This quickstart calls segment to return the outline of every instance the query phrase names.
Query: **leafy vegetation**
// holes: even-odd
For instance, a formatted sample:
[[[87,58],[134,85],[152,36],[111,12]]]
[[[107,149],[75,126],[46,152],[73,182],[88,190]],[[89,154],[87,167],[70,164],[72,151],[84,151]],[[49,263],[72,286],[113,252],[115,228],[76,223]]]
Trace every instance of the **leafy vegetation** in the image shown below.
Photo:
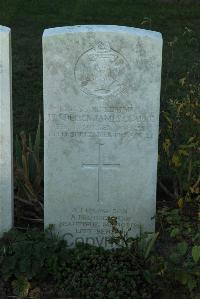
[[[163,239],[165,249],[164,256],[164,269],[166,277],[170,277],[166,280],[166,284],[171,290],[177,282],[188,290],[188,297],[192,290],[196,288],[200,289],[200,215],[198,214],[199,206],[195,206],[197,207],[191,211],[187,209],[183,210],[179,208],[180,209],[175,209],[163,208],[158,212],[159,221],[164,238]]]
[[[161,134],[162,146],[160,150],[160,179],[159,181],[160,185],[168,195],[178,203],[179,207],[183,207],[185,202],[192,201],[200,201],[200,176],[199,172],[200,162],[198,158],[200,151],[200,139],[199,135],[200,117],[200,105],[199,101],[200,95],[200,85],[188,84],[189,90],[185,97],[178,99],[170,99],[167,109],[162,111],[163,125],[161,129]],[[170,188],[162,183],[172,181],[173,178],[173,183]],[[183,80],[181,84],[186,84],[185,82],[188,78],[183,78]]]
[[[159,152],[160,156],[159,171],[159,184],[160,186],[170,198],[182,208],[186,202],[200,202],[200,172],[199,174],[200,162],[199,158],[200,150],[200,136],[199,132],[200,122],[200,86],[199,82],[196,82],[196,71],[194,71],[200,67],[199,62],[197,63],[193,62],[190,69],[186,72],[185,76],[176,79],[178,94],[177,93],[169,97],[161,111],[160,142],[160,147]],[[187,27],[183,33],[183,35],[188,44],[195,43],[197,49],[200,49],[200,42],[197,37],[195,32],[188,28]],[[172,53],[180,41],[177,39],[169,43]],[[171,62],[173,63],[173,58]]]
[[[67,296],[75,298],[142,298],[162,298],[167,293],[170,298],[193,298],[195,293],[200,287],[200,248],[199,227],[195,229],[188,218],[186,222],[185,215],[180,215],[180,210],[165,210],[160,213],[162,228],[159,233],[150,235],[144,233],[134,238],[128,238],[128,234],[119,230],[117,226],[117,219],[108,219],[113,229],[113,235],[110,242],[122,243],[121,249],[109,250],[85,244],[77,244],[75,248],[71,249],[67,246],[67,242],[56,234],[51,227],[44,232],[39,232],[35,230],[28,230],[24,232],[13,230],[5,235],[1,241],[0,252],[0,276],[12,286],[12,293],[24,298],[33,292],[36,285],[40,297],[43,291],[37,286],[41,286],[46,280],[52,287],[50,296]],[[158,250],[163,240],[163,233],[169,233],[171,241],[175,241],[167,253]],[[184,225],[181,231],[182,220]]]

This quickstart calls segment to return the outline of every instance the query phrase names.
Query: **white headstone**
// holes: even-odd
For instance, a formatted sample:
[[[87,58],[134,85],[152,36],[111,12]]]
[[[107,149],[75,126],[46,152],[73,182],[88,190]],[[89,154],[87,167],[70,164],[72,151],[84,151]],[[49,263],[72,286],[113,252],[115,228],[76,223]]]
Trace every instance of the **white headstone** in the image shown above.
[[[11,41],[10,43],[11,36],[11,32],[9,28],[0,25],[0,236],[4,232],[9,230],[12,226],[13,222],[13,201],[12,158],[12,133],[11,94]]]
[[[157,149],[158,141],[159,111],[161,74],[162,38],[160,33],[139,29],[117,26],[98,26],[78,26],[48,29],[44,31],[43,40],[44,78],[44,108],[45,134],[44,138],[45,174],[45,225],[54,224],[57,231],[66,236],[70,246],[82,241],[96,245],[108,246],[107,239],[111,237],[110,226],[107,221],[108,216],[116,217],[120,228],[125,231],[131,227],[130,235],[134,235],[141,226],[147,231],[154,231],[154,222],[152,218],[156,211]]]

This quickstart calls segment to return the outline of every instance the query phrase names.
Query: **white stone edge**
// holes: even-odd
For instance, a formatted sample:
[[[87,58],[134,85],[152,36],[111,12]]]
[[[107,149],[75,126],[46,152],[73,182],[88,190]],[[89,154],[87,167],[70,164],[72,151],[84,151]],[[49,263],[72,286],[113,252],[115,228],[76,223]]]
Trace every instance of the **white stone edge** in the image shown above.
[[[125,33],[129,33],[138,36],[153,38],[160,40],[162,40],[162,34],[159,32],[143,29],[132,27],[113,25],[76,25],[74,26],[68,26],[45,29],[43,34],[43,38],[50,37],[48,36],[60,35],[68,33],[77,33],[98,32],[106,32],[121,33],[119,32]]]
[[[10,33],[11,31],[12,30],[8,27],[0,25],[0,33],[2,32],[5,33],[3,32],[7,33]]]
[[[9,108],[8,113],[10,122],[9,131],[9,136],[7,136],[10,140],[9,147],[11,155],[10,154],[10,159],[11,160],[7,161],[10,171],[10,177],[11,189],[9,189],[10,194],[9,201],[7,200],[6,202],[9,206],[10,210],[10,214],[5,216],[6,220],[2,217],[4,219],[0,219],[0,237],[2,236],[4,232],[6,232],[12,228],[14,224],[14,212],[13,214],[14,208],[14,192],[13,183],[14,179],[13,174],[13,154],[12,156],[13,150],[13,117],[12,112],[13,114],[12,103],[12,62],[11,35],[11,29],[8,27],[0,25],[0,45],[3,49],[3,45],[1,42],[2,38],[6,38],[8,45],[7,43],[8,48],[8,52],[6,53],[8,61],[9,69],[9,78],[8,76],[9,84],[10,88],[6,98],[4,98],[2,91],[4,89],[0,89],[1,94],[0,95],[0,110],[1,108],[1,99],[9,100]],[[3,51],[0,51],[0,62],[2,59]],[[3,75],[1,72],[0,76],[0,80],[2,78],[3,80]],[[1,109],[0,111],[0,117],[1,115]],[[4,201],[1,202],[4,204]],[[1,204],[0,207],[1,209]]]

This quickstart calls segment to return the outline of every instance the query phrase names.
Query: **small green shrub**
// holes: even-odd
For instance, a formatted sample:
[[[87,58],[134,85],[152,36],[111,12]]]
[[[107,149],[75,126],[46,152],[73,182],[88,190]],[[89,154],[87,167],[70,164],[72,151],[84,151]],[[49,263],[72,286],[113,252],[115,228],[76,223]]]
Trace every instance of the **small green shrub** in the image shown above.
[[[159,233],[151,233],[143,232],[141,227],[140,232],[140,233],[134,237],[129,237],[129,233],[130,229],[126,231],[120,230],[117,224],[117,217],[108,217],[108,224],[109,222],[112,228],[112,235],[110,239],[110,243],[115,244],[118,246],[120,246],[128,249],[136,255],[140,256],[142,259],[147,260],[155,246],[155,243],[159,235]]]
[[[200,162],[199,158],[200,144],[200,136],[199,132],[200,120],[200,97],[199,70],[200,64],[198,59],[193,61],[190,66],[176,74],[174,79],[172,70],[176,62],[175,53],[179,53],[184,39],[185,47],[194,47],[193,51],[199,54],[200,46],[199,34],[187,26],[181,35],[175,37],[165,45],[168,50],[168,63],[163,67],[166,67],[166,76],[162,85],[160,122],[159,151],[159,167],[158,171],[159,185],[166,194],[168,199],[173,199],[173,204],[182,208],[186,202],[195,202],[200,201],[200,176],[199,172]]]
[[[66,241],[55,234],[52,227],[44,232],[39,232],[35,230],[28,230],[24,232],[13,230],[3,236],[0,246],[0,277],[11,282],[13,293],[25,298],[29,293],[33,284],[40,284],[46,281],[54,286],[55,292],[61,291],[64,296],[79,298],[146,298],[162,298],[166,293],[173,298],[193,298],[194,293],[200,290],[200,247],[199,226],[195,228],[194,223],[189,223],[189,219],[182,219],[182,210],[178,209],[173,211],[165,210],[159,213],[161,224],[161,235],[143,233],[134,238],[129,238],[127,234],[118,229],[116,219],[110,217],[109,221],[112,226],[115,239],[110,239],[118,244],[120,238],[122,247],[110,250],[85,244],[77,244],[75,248],[69,248]],[[170,247],[164,248],[165,244],[164,237]]]
[[[138,254],[126,248],[111,250],[81,244],[72,249],[68,248],[66,242],[58,237],[49,229],[43,233],[32,230],[28,230],[24,233],[15,230],[5,235],[1,242],[0,253],[0,274],[4,279],[12,281],[14,293],[21,296],[26,296],[30,287],[30,283],[34,280],[41,282],[47,280],[53,281],[57,287],[64,290],[66,296],[71,296],[85,298],[139,298],[154,298],[159,291],[158,278],[160,277],[158,266],[155,262],[155,258],[151,259],[144,259]]]
[[[190,295],[191,297],[194,290],[200,289],[200,223],[194,215],[188,214],[184,210],[180,209],[175,209],[163,208],[159,213],[161,227],[164,235],[167,240],[168,244],[167,250],[164,255],[163,262],[164,260],[165,278],[166,284],[170,290],[180,290],[184,293],[188,294],[188,298]]]
[[[199,131],[200,121],[200,104],[199,100],[200,96],[200,85],[198,84],[193,85],[188,82],[189,78],[185,77],[180,80],[180,83],[186,91],[186,95],[180,99],[170,99],[167,108],[161,114],[162,126],[161,130],[160,163],[160,169],[162,179],[159,180],[160,185],[166,193],[178,203],[179,207],[183,207],[185,202],[192,201],[199,201],[200,197],[199,195],[200,191],[199,187],[200,181],[199,169],[200,165],[199,157],[200,143]]]

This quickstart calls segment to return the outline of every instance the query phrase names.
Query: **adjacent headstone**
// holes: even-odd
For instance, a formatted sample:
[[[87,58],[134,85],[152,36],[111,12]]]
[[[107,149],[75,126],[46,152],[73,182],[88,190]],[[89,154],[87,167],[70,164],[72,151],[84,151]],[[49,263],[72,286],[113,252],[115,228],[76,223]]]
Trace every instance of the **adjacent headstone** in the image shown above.
[[[43,40],[44,80],[44,109],[45,133],[44,137],[45,175],[45,225],[54,224],[56,230],[66,237],[70,246],[74,246],[76,242],[84,242],[109,247],[107,240],[111,235],[111,228],[107,221],[107,217],[117,217],[119,227],[125,231],[130,228],[130,235],[137,233],[141,226],[147,231],[154,231],[154,217],[156,209],[157,147],[158,143],[159,105],[161,74],[162,37],[160,33],[139,29],[117,26],[78,26],[48,29],[44,31]]]
[[[0,236],[4,232],[9,230],[12,226],[13,222],[13,201],[12,168],[12,125],[11,102],[11,41],[10,43],[11,36],[11,32],[9,28],[0,25]]]

